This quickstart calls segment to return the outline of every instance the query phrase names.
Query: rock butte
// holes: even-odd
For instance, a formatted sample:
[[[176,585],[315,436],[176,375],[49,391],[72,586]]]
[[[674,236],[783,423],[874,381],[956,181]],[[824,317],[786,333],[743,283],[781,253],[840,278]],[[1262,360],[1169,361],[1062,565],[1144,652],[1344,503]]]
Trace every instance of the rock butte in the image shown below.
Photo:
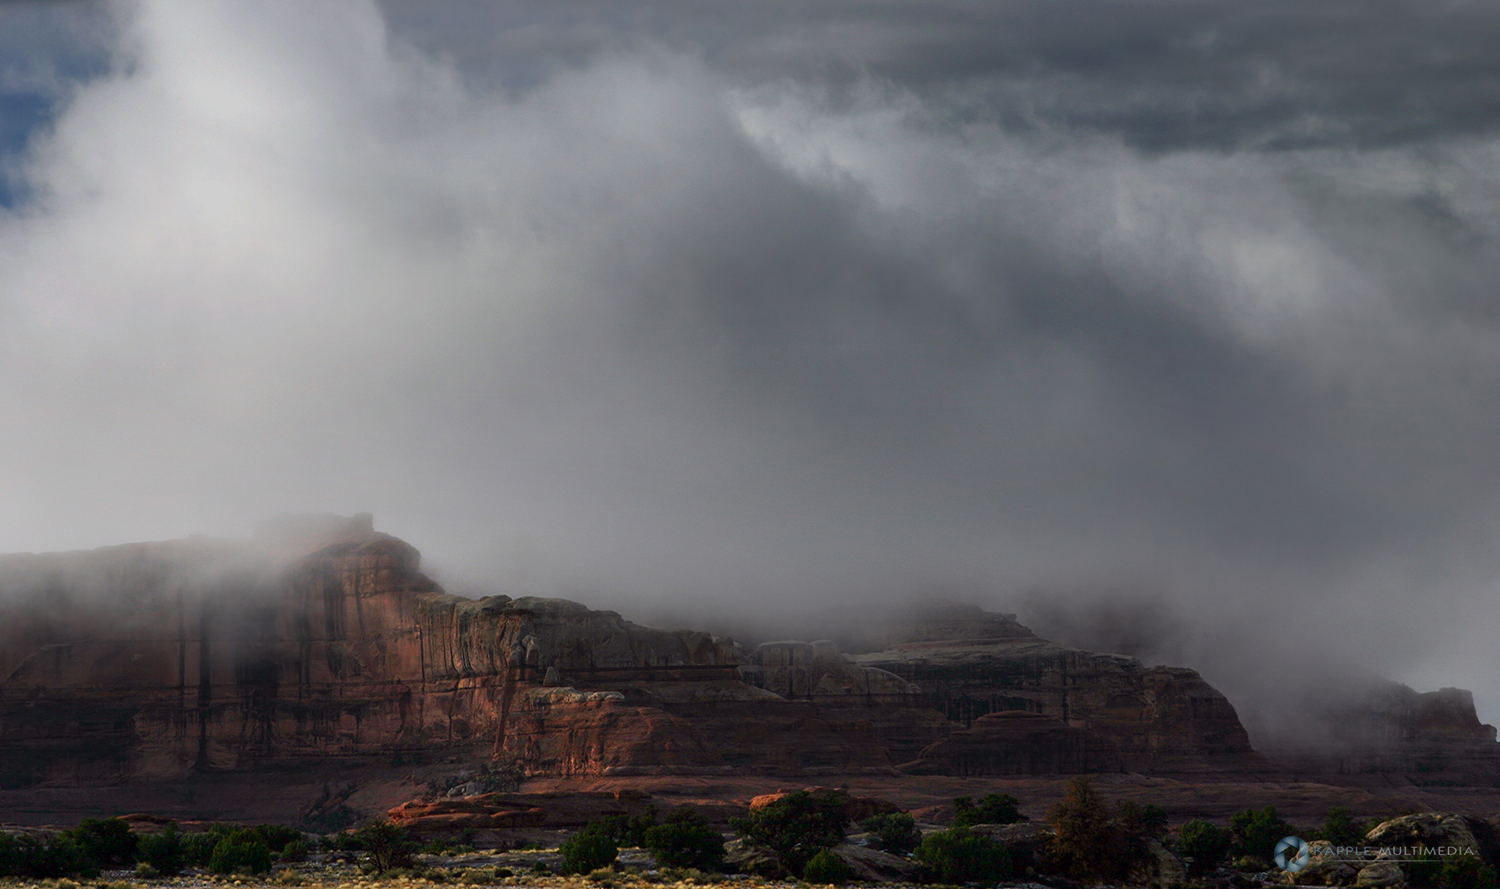
[[[844,655],[832,642],[771,642],[749,649],[703,632],[657,630],[561,599],[451,597],[420,572],[417,549],[375,529],[366,515],[282,518],[241,540],[199,538],[108,547],[86,552],[0,556],[0,786],[89,784],[160,779],[341,757],[453,754],[518,761],[534,776],[689,774],[897,774],[1012,775],[1112,771],[1244,770],[1260,763],[1230,703],[1190,669],[1145,666],[1131,658],[1072,649],[1037,638],[1011,616],[951,604],[929,605],[862,654]],[[1431,707],[1460,746],[1494,745],[1493,729],[1479,725],[1468,700],[1447,692]]]

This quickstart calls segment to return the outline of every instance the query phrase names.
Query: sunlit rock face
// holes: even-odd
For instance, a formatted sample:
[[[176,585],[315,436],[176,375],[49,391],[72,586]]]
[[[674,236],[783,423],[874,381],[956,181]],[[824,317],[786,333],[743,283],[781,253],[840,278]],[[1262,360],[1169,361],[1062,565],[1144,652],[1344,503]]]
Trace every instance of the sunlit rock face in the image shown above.
[[[268,524],[251,540],[189,539],[78,552],[0,557],[0,589],[6,618],[0,628],[0,780],[8,786],[165,777],[318,758],[446,751],[521,760],[532,773],[589,775],[671,771],[838,771],[891,767],[946,734],[947,722],[935,712],[856,694],[826,705],[786,698],[742,681],[740,648],[703,632],[652,630],[566,600],[498,597],[472,600],[449,596],[420,572],[417,549],[374,530],[368,516],[299,518]]]

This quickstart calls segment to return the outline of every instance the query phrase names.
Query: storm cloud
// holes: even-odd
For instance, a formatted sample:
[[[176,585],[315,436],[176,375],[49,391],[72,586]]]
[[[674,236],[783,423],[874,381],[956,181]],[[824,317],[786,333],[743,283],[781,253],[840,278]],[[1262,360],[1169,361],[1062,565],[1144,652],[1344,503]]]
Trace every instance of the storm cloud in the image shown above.
[[[1488,653],[1496,629],[1500,468],[1500,252],[1500,16],[1486,4],[1292,3],[513,4],[347,3],[46,4],[26,12],[53,29],[6,23],[8,102],[37,110],[5,161],[12,199],[0,224],[0,550],[53,550],[203,532],[242,535],[261,517],[293,510],[374,511],[379,526],[420,546],[435,574],[459,591],[563,594],[633,614],[833,614],[946,588],[1000,607],[1041,600],[1135,602],[1187,638],[1176,652],[1235,697],[1308,648],[1421,686],[1473,686],[1488,720],[1500,718],[1500,670]]]

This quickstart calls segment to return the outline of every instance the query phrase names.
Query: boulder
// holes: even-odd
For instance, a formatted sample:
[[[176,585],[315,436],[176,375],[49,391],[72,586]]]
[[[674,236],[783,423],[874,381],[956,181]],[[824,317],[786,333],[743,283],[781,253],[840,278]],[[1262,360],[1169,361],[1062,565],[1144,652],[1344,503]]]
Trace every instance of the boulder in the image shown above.
[[[773,793],[760,795],[751,799],[749,806],[751,812],[761,810],[797,792],[806,792],[816,795],[831,794],[840,802],[851,824],[857,824],[866,819],[876,815],[896,813],[902,810],[893,803],[878,798],[856,797],[844,790],[826,787],[813,786],[804,788],[800,791],[780,790]]]
[[[846,843],[834,847],[830,850],[847,865],[854,881],[860,883],[897,882],[910,884],[918,881],[921,870],[920,865],[909,859],[876,849]]]
[[[1053,830],[1045,823],[1028,821],[1011,824],[981,824],[972,826],[972,830],[995,839],[1007,848],[1010,853],[1015,871],[1022,875],[1039,863],[1054,835]]]
[[[1346,886],[1353,883],[1358,872],[1356,867],[1336,854],[1333,846],[1326,841],[1315,841],[1309,844],[1310,859],[1308,864],[1299,872],[1288,874],[1288,882],[1293,885],[1306,886]]]
[[[1405,885],[1405,876],[1400,866],[1393,861],[1377,861],[1360,868],[1353,884],[1357,887],[1398,887]]]
[[[1479,854],[1479,842],[1463,817],[1451,814],[1427,812],[1403,816],[1385,821],[1371,829],[1366,835],[1368,845],[1390,847],[1424,847],[1436,850],[1455,850],[1436,853],[1440,856],[1465,853],[1456,850],[1471,850],[1469,854]]]
[[[771,850],[742,839],[735,839],[725,843],[725,868],[731,872],[750,874],[769,879],[787,879],[794,876],[782,865],[778,856]]]
[[[457,829],[533,828],[542,826],[546,820],[546,812],[538,807],[517,805],[497,800],[493,794],[458,798],[447,798],[435,801],[413,800],[392,808],[386,812],[391,822],[418,832],[441,831]]]
[[[1181,860],[1159,841],[1152,839],[1146,842],[1148,855],[1145,860],[1136,864],[1131,871],[1131,882],[1146,885],[1184,885],[1187,879],[1187,871]]]

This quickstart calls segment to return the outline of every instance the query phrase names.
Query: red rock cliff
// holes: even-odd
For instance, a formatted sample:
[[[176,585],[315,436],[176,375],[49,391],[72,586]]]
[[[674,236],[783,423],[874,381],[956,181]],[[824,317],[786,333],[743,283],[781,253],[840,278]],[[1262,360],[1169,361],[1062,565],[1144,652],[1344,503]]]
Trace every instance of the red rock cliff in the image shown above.
[[[0,559],[0,589],[7,615],[0,631],[0,780],[9,785],[177,776],[196,770],[235,769],[304,758],[460,749],[520,760],[536,774],[601,774],[649,771],[843,771],[892,766],[946,734],[947,722],[931,710],[862,698],[829,703],[793,701],[741,681],[737,646],[702,632],[651,630],[565,600],[496,597],[472,601],[446,595],[420,572],[415,548],[372,529],[364,517],[343,524],[330,520],[274,525],[249,541],[197,539]]]

